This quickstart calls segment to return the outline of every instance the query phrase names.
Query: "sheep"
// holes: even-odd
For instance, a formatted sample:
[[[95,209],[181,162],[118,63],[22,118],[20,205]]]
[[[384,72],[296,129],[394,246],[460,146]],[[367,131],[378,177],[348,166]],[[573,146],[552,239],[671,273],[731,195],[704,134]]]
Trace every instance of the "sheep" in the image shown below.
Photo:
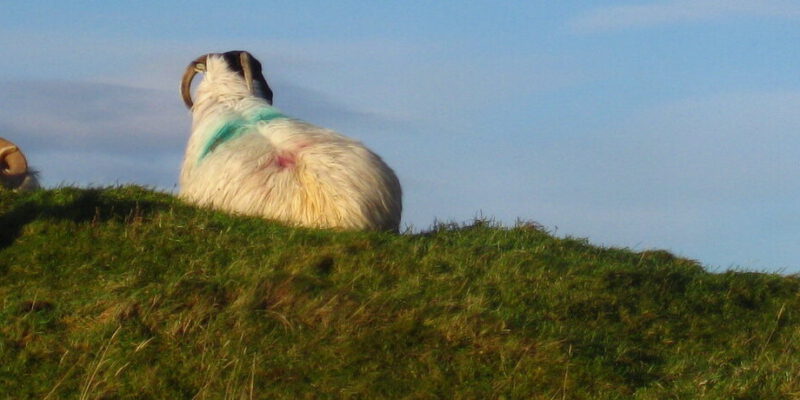
[[[27,161],[21,150],[13,143],[3,138],[0,138],[0,186],[9,189],[24,191],[34,190],[40,188],[36,171],[29,169]]]
[[[398,231],[402,212],[401,186],[394,172],[382,159],[359,142],[333,131],[287,116],[273,106],[273,94],[263,75],[260,62],[247,51],[230,51],[200,56],[189,64],[182,78],[180,89],[181,95],[192,116],[192,129],[181,167],[179,197],[191,203],[237,214],[263,217],[296,226],[358,230]],[[197,73],[203,73],[203,79],[197,86],[193,101],[191,93],[192,80]]]

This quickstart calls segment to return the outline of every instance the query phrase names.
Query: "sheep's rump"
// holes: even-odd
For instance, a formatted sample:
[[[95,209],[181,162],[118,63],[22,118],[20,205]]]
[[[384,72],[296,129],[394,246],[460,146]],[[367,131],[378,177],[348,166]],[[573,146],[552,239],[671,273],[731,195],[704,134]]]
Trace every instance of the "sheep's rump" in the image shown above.
[[[350,229],[398,230],[402,205],[395,200],[401,197],[399,182],[393,172],[381,159],[358,142],[331,131],[300,121],[282,118],[268,121],[260,121],[249,127],[241,128],[224,140],[220,140],[220,126],[198,143],[189,143],[199,150],[191,153],[201,155],[195,160],[186,159],[182,170],[180,196],[194,203],[246,215],[254,215],[298,225],[328,228],[335,227]]]

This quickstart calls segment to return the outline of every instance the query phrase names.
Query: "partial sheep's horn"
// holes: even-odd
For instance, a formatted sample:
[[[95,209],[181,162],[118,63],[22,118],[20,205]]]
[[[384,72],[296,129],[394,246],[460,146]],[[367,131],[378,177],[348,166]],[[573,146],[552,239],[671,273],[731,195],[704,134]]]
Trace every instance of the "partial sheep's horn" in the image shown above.
[[[5,186],[9,186],[13,188],[19,186],[24,179],[28,171],[28,166],[26,158],[16,145],[6,139],[0,138],[0,182]]]
[[[251,67],[252,63],[250,59],[250,54],[246,51],[242,51],[240,54],[240,63],[243,71],[244,79],[246,83],[248,90],[251,94],[254,94],[253,79],[253,72]]]
[[[190,63],[183,76],[180,89],[183,100],[187,107],[191,109],[193,105],[193,102],[191,98],[191,84],[194,77],[198,72],[205,71],[206,66],[206,62],[208,55],[203,55]]]

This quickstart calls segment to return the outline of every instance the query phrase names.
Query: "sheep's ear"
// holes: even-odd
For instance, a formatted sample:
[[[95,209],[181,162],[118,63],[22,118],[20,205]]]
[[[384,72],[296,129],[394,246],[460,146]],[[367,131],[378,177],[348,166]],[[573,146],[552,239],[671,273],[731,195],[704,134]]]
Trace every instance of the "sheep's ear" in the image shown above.
[[[250,94],[254,94],[253,71],[251,57],[249,53],[243,50],[239,55],[240,56],[238,61],[242,71],[243,77],[247,87]]]
[[[262,73],[262,66],[260,62],[247,52],[243,52],[243,54],[247,54],[247,69],[251,70],[252,77],[252,81],[251,85],[255,85],[260,86],[261,93],[271,106],[273,103],[273,93]],[[243,59],[243,64],[246,61]],[[246,67],[242,65],[243,69]]]
[[[241,72],[250,92],[255,95],[258,95],[266,100],[269,104],[273,104],[273,93],[262,73],[262,66],[260,62],[247,51],[239,51],[237,52],[230,52],[225,54],[237,53],[238,68]]]

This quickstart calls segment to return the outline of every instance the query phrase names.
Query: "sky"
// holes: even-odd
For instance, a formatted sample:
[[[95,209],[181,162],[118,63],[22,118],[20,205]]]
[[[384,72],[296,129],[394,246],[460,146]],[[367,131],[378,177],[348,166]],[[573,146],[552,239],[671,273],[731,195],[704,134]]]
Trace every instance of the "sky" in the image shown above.
[[[557,235],[586,238],[593,244],[642,250],[661,249],[699,261],[711,271],[742,270],[800,274],[800,7],[795,0],[462,1],[340,2],[150,1],[0,1],[0,135],[19,144],[47,186],[97,186],[134,183],[176,193],[180,165],[190,128],[190,115],[179,98],[178,83],[187,64],[201,54],[246,49],[262,62],[278,108],[294,117],[337,130],[366,144],[396,170],[404,189],[403,226],[418,232],[439,221],[465,223],[482,216],[512,227],[518,220],[535,222]]]

